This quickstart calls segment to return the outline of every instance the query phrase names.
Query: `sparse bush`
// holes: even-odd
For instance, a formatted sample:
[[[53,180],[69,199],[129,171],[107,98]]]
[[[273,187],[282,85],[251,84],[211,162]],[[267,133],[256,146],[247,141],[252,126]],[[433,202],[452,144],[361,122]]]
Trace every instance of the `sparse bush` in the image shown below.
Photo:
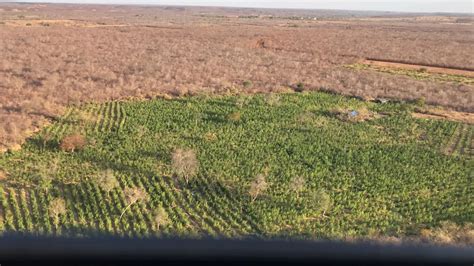
[[[161,227],[164,226],[168,225],[170,223],[170,219],[167,212],[166,211],[162,206],[160,206],[155,210],[154,219],[154,227],[156,231],[160,230]]]
[[[416,99],[412,102],[416,105],[420,107],[424,107],[426,104],[426,99],[423,97],[421,97]]]
[[[300,84],[299,82],[296,86],[296,89],[294,89],[298,92],[302,92],[306,89],[305,88],[304,84],[300,82]]]
[[[61,151],[72,152],[79,150],[82,150],[86,145],[87,143],[86,138],[82,135],[78,133],[73,133],[75,134],[68,135],[64,137],[61,141],[60,146]]]
[[[264,99],[267,104],[271,106],[275,106],[279,105],[280,101],[280,96],[276,94],[272,93],[267,93],[269,94],[265,94]]]
[[[252,202],[256,200],[258,196],[265,192],[268,187],[268,184],[266,180],[266,176],[263,174],[258,174],[255,179],[251,184],[249,191],[249,193],[251,197]]]
[[[50,217],[56,220],[58,219],[60,215],[62,215],[66,213],[66,203],[64,199],[60,198],[54,198],[49,204],[48,210],[49,214]]]
[[[113,170],[111,169],[107,169],[101,172],[100,172],[98,176],[97,177],[97,183],[104,191],[109,192],[118,187],[119,187],[119,183],[117,179],[114,174]]]
[[[290,185],[290,190],[295,193],[297,198],[299,198],[299,194],[304,190],[306,182],[305,181],[304,177],[300,176],[296,176],[291,180]]]
[[[45,191],[49,191],[51,188],[53,184],[53,181],[54,177],[46,172],[42,171],[40,171],[33,174],[36,180],[37,185],[41,190]]]
[[[241,113],[239,112],[234,112],[228,115],[228,119],[233,122],[239,122],[241,119]]]
[[[248,105],[250,101],[253,98],[250,96],[246,96],[248,95],[244,96],[242,95],[237,98],[235,103],[236,107],[241,108],[242,108],[247,105]]]
[[[52,134],[48,132],[45,132],[41,137],[42,148],[43,150],[46,149],[48,144],[53,138]]]
[[[312,194],[311,203],[315,211],[320,212],[322,212],[322,216],[325,216],[325,213],[331,209],[332,205],[332,201],[329,194],[323,189],[319,189],[319,190]]]
[[[302,113],[297,116],[297,122],[303,124],[307,124],[313,122],[315,118],[316,117],[314,113],[306,111]]]
[[[148,199],[148,195],[146,191],[141,188],[134,187],[136,188],[128,188],[124,189],[124,194],[125,200],[128,205],[131,205],[137,202],[142,201],[147,201]]]
[[[244,88],[248,88],[252,86],[252,82],[248,80],[244,81],[243,84]]]
[[[197,159],[196,155],[194,151],[190,149],[176,149],[172,154],[172,170],[176,177],[185,179],[186,183],[189,183],[189,180],[194,177],[197,173],[199,167],[199,163]]]
[[[7,175],[6,172],[0,169],[0,182],[3,181],[7,179]]]
[[[217,140],[217,135],[213,132],[208,132],[204,135],[204,139],[209,142]]]

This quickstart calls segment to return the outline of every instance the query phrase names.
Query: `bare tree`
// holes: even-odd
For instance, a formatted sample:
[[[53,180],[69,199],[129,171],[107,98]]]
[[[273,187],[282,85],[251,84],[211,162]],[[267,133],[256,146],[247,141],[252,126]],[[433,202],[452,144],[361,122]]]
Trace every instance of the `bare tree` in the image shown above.
[[[306,184],[304,177],[300,176],[296,176],[291,180],[290,185],[290,190],[296,193],[296,197],[299,198],[299,196],[300,192],[304,190],[305,186],[305,182]]]
[[[97,183],[104,191],[109,192],[113,190],[115,188],[119,186],[119,183],[117,179],[114,174],[113,170],[111,169],[107,169],[99,173],[96,180]]]
[[[252,202],[256,200],[258,196],[262,193],[268,188],[268,184],[266,180],[266,176],[263,174],[258,174],[255,179],[251,184],[249,191],[249,193],[252,199]]]
[[[319,189],[316,193],[312,194],[312,204],[314,209],[319,212],[323,212],[322,213],[323,218],[328,210],[329,211],[332,206],[332,201],[330,195],[323,189]]]
[[[170,219],[165,209],[160,205],[156,210],[155,213],[154,220],[154,224],[155,228],[157,231],[160,230],[160,227],[165,226],[170,223]]]
[[[141,188],[126,188],[124,191],[125,200],[127,204],[126,208],[125,208],[120,216],[120,220],[128,209],[134,204],[141,201],[148,201],[148,195],[146,191],[145,191]]]
[[[49,214],[50,217],[56,220],[60,217],[59,216],[66,213],[66,203],[64,199],[60,198],[54,198],[49,204],[48,210]]]
[[[196,155],[194,151],[190,149],[187,150],[183,149],[176,149],[172,154],[172,169],[176,177],[185,179],[186,183],[189,183],[189,180],[194,177],[197,173],[199,167],[199,163],[197,159]]]

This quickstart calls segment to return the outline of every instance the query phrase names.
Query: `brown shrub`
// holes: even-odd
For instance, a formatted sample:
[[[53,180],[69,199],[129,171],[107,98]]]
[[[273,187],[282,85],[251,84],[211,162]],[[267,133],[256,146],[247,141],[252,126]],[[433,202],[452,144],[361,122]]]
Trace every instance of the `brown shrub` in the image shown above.
[[[86,145],[87,143],[86,138],[82,135],[77,133],[73,133],[75,134],[68,135],[63,138],[60,143],[60,150],[68,152],[72,152],[83,149]]]

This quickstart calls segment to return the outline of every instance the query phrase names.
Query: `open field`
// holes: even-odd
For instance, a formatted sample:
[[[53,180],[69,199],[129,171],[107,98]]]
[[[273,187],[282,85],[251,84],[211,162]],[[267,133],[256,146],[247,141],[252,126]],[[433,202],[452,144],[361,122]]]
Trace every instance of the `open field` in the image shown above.
[[[389,103],[377,104],[320,92],[305,93],[246,95],[218,97],[204,95],[167,100],[163,99],[124,102],[118,101],[69,107],[64,116],[31,138],[21,150],[0,156],[0,166],[2,177],[0,200],[0,227],[7,232],[23,232],[35,234],[74,235],[114,234],[143,237],[151,235],[195,237],[293,237],[309,239],[374,239],[384,241],[423,241],[473,245],[472,171],[474,126],[450,121],[412,118],[411,114],[417,107],[411,104]],[[87,137],[85,148],[72,152],[64,151],[64,137],[75,133]],[[195,156],[184,156],[185,160],[179,161],[177,149],[190,149]],[[187,166],[188,181],[176,171],[177,163]],[[189,171],[193,165],[197,167],[195,174]]]
[[[0,4],[0,119],[0,150],[19,149],[24,139],[61,114],[69,104],[136,98],[153,98],[160,95],[178,96],[198,93],[204,91],[219,94],[237,91],[247,93],[295,90],[328,90],[347,95],[356,95],[367,99],[380,97],[407,100],[422,100],[429,104],[439,105],[460,111],[470,112],[474,110],[474,86],[461,76],[454,79],[419,78],[420,75],[395,74],[369,69],[352,69],[345,67],[367,58],[401,61],[419,65],[433,65],[455,68],[472,68],[474,60],[474,29],[471,16],[428,16],[421,14],[385,14],[370,12],[235,9],[211,8],[78,5],[16,4]]]

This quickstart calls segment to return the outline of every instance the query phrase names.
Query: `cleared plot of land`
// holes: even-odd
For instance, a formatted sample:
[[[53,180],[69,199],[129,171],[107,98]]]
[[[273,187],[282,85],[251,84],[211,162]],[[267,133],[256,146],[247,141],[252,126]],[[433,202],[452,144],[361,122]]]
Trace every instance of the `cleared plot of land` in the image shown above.
[[[415,119],[411,115],[414,105],[393,103],[376,104],[324,93],[303,93],[299,94],[277,94],[210,98],[206,95],[188,98],[134,102],[111,102],[103,104],[89,104],[68,109],[65,116],[30,139],[20,151],[0,156],[0,168],[3,174],[0,189],[0,227],[7,232],[23,232],[35,234],[86,235],[101,233],[142,237],[157,234],[162,236],[269,237],[287,237],[344,239],[425,236],[428,229],[435,230],[444,221],[462,224],[472,222],[473,212],[471,207],[472,183],[469,168],[474,159],[465,151],[466,142],[472,135],[472,128],[452,121]],[[195,152],[198,167],[197,174],[187,181],[175,176],[176,152],[178,148]],[[88,143],[84,149],[73,152],[63,152],[57,147],[64,137],[77,131],[87,137]],[[456,150],[464,150],[455,156],[443,153],[446,143],[456,142]],[[469,244],[469,238],[461,238],[460,242]],[[105,187],[105,180],[116,180]],[[473,229],[466,225],[468,235]]]
[[[441,67],[430,65],[422,65],[409,63],[405,62],[395,61],[391,61],[375,59],[367,59],[362,61],[363,64],[367,64],[373,66],[393,68],[400,69],[404,69],[421,71],[431,73],[444,74],[461,76],[470,77],[474,77],[474,70],[465,68]]]
[[[466,72],[470,73],[470,71],[465,71],[448,69],[448,71],[444,68],[439,68],[438,67],[439,71],[433,71],[429,72],[425,68],[418,65],[411,65],[411,67],[406,67],[402,65],[394,63],[372,63],[365,60],[364,63],[359,63],[348,65],[345,67],[357,70],[370,70],[378,72],[391,74],[396,75],[406,76],[412,78],[416,80],[422,80],[438,82],[460,84],[470,85],[474,85],[474,77],[470,77],[469,75],[449,74],[447,72]],[[467,96],[472,98],[472,95]],[[447,73],[438,73],[440,72],[445,72]]]

